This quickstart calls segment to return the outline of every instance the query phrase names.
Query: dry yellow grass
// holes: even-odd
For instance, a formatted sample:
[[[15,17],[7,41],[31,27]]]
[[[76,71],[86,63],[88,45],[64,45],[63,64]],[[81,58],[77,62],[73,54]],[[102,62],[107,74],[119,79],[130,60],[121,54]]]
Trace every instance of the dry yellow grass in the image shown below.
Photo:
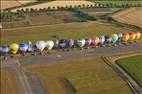
[[[136,25],[142,27],[142,8],[131,8],[124,10],[114,14],[114,15],[111,16],[116,20],[120,22],[132,24],[132,25]]]
[[[21,4],[25,4],[33,2],[35,2],[35,0],[0,0],[0,7],[1,5],[0,9],[13,8],[11,7],[21,6]]]
[[[131,90],[129,88],[125,82],[114,72],[111,68],[98,57],[85,57],[87,58],[73,59],[75,60],[62,61],[50,63],[38,64],[31,65],[23,67],[25,71],[35,74],[38,76],[46,91],[47,91],[52,94],[70,94],[69,90],[67,93],[66,89],[70,88],[63,85],[66,85],[60,80],[63,78],[67,78],[73,86],[77,91],[76,94],[104,94],[105,91],[105,94],[132,94]]]
[[[84,4],[87,8],[88,4],[90,6],[95,4],[92,2],[82,0],[81,2],[80,0],[74,1],[62,1],[58,0],[60,1],[53,1],[49,2],[36,5],[25,7],[21,9],[25,9],[24,10],[27,8],[31,9],[30,8],[36,9],[40,9],[41,7],[41,9],[50,7],[51,9],[55,8],[53,9],[57,9],[57,7],[67,7],[65,6],[71,7],[69,6],[75,7],[81,5],[83,7]],[[18,9],[13,9],[15,10],[11,10],[14,12]],[[17,8],[20,9],[22,8]]]
[[[0,69],[1,75],[1,79],[0,77],[1,81],[1,86],[0,91],[1,89],[1,94],[20,94],[16,81],[16,76],[12,70],[6,69]]]

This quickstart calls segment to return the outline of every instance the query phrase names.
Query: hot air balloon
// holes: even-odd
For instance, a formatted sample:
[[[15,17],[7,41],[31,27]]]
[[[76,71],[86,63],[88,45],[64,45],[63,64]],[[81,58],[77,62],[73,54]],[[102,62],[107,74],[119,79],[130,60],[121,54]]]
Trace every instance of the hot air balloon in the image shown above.
[[[0,54],[2,54],[2,47],[0,45]]]
[[[36,46],[38,50],[40,53],[41,55],[42,53],[41,52],[43,51],[46,45],[45,41],[41,40],[36,42]]]
[[[141,36],[141,33],[139,32],[134,33],[136,34],[135,40],[139,40]]]
[[[3,44],[5,45],[2,45],[2,51],[5,55],[6,54],[9,52],[9,46],[7,44]]]
[[[121,33],[119,33],[117,34],[118,38],[119,43],[120,42],[123,36],[123,34]]]
[[[54,43],[54,48],[56,48],[56,50],[59,46],[59,40],[55,40],[53,41]]]
[[[97,47],[98,43],[100,42],[99,37],[96,36],[92,38],[92,43],[91,43],[93,47]]]
[[[114,43],[116,43],[118,39],[118,35],[117,34],[113,34],[111,35],[112,39],[112,43],[116,46],[116,44]]]
[[[136,34],[134,32],[130,32],[128,33],[129,35],[129,41],[131,41],[135,40]]]
[[[54,46],[54,42],[52,40],[48,40],[47,42],[46,40],[46,47],[48,50],[52,50],[52,49]]]
[[[25,55],[26,50],[27,52],[28,46],[28,45],[24,43],[21,43],[19,46],[19,48],[23,55]]]
[[[105,45],[103,45],[105,41],[105,36],[103,35],[99,37],[99,41],[100,39],[99,43],[103,46]]]
[[[28,51],[29,52],[33,52],[34,51],[33,46],[31,41],[29,41],[28,46],[27,52]]]
[[[67,39],[67,47],[69,48],[73,48],[74,46],[74,40],[73,39],[69,39],[68,41]]]
[[[112,38],[111,36],[105,36],[105,42],[108,43],[108,46],[111,46]]]
[[[76,40],[76,45],[82,49],[85,44],[85,39],[81,38]]]
[[[128,33],[124,33],[122,37],[122,41],[127,42],[129,39],[129,34]]]
[[[59,40],[59,47],[62,48],[66,48],[67,46],[67,40],[63,39]]]
[[[92,39],[90,38],[86,38],[85,41],[85,45],[88,49],[91,44],[92,42]]]
[[[19,49],[19,45],[15,43],[13,43],[10,45],[10,49],[12,54],[16,54],[17,53]]]

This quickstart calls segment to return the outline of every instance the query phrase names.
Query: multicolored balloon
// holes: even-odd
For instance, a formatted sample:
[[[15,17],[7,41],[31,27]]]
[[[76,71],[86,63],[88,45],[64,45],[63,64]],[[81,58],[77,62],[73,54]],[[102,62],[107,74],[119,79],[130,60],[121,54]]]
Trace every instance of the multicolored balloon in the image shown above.
[[[93,47],[96,47],[100,41],[99,39],[100,38],[96,36],[92,38],[92,43],[91,43]]]
[[[48,40],[47,42],[46,40],[46,47],[48,50],[52,50],[52,49],[54,46],[54,42],[52,40]]]
[[[81,38],[77,40],[76,39],[76,43],[78,47],[83,47],[85,44],[85,39]]]
[[[21,43],[19,46],[20,51],[25,53],[28,49],[28,45],[25,43]]]
[[[2,45],[1,49],[4,54],[7,54],[9,51],[9,46],[7,44],[3,44],[5,45]]]
[[[129,34],[128,33],[124,33],[122,37],[122,41],[127,42],[129,39]]]
[[[85,41],[85,46],[87,47],[91,45],[92,41],[92,39],[90,38],[86,38]]]
[[[46,45],[45,41],[41,40],[39,41],[37,41],[36,44],[37,49],[41,52],[43,51]]]
[[[137,35],[133,32],[129,32],[128,35],[129,33],[129,40],[131,41],[135,40],[136,36]]]
[[[19,45],[15,43],[12,43],[10,46],[10,50],[12,54],[16,54],[17,53],[19,49]]]
[[[111,35],[112,39],[112,43],[116,43],[118,39],[118,35],[117,34],[113,34]]]
[[[100,42],[99,40],[100,45],[101,44],[104,44],[105,40],[105,36],[103,35],[99,37]]]

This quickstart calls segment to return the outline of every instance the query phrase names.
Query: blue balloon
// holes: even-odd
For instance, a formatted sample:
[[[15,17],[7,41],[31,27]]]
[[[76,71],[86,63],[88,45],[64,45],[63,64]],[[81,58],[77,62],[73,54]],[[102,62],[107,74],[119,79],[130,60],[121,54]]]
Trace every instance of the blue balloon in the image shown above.
[[[26,52],[28,48],[28,45],[24,43],[21,43],[19,46],[21,51],[24,52]]]
[[[3,44],[5,45],[2,45],[2,52],[4,53],[8,53],[9,51],[9,46],[7,44]]]

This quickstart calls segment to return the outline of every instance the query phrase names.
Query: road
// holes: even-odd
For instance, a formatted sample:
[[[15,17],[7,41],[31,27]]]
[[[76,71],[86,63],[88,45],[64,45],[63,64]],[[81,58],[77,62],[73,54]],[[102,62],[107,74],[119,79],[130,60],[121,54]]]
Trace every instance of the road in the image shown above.
[[[26,77],[24,72],[22,71],[20,67],[23,65],[26,65],[40,63],[54,63],[52,62],[56,63],[56,61],[65,60],[70,59],[83,57],[90,56],[104,56],[117,53],[122,53],[135,51],[140,52],[142,52],[142,43],[132,43],[126,46],[127,45],[120,45],[116,47],[103,47],[95,48],[80,50],[67,51],[63,52],[62,51],[53,53],[51,54],[42,55],[34,56],[28,56],[16,58],[5,60],[1,62],[1,68],[9,67],[13,69],[18,69],[15,71],[19,71],[15,73],[17,73],[17,77],[21,80],[19,82],[21,86],[22,90],[22,94],[38,94],[39,92],[38,90],[38,93],[34,93],[31,91],[34,91],[33,88],[36,89],[43,87],[39,84],[41,83],[37,83],[36,87],[32,87],[35,85],[35,81],[29,82],[28,83],[27,77]],[[43,94],[43,91],[41,91],[40,94]],[[29,84],[30,82],[30,86]],[[37,79],[36,80],[37,82]]]

